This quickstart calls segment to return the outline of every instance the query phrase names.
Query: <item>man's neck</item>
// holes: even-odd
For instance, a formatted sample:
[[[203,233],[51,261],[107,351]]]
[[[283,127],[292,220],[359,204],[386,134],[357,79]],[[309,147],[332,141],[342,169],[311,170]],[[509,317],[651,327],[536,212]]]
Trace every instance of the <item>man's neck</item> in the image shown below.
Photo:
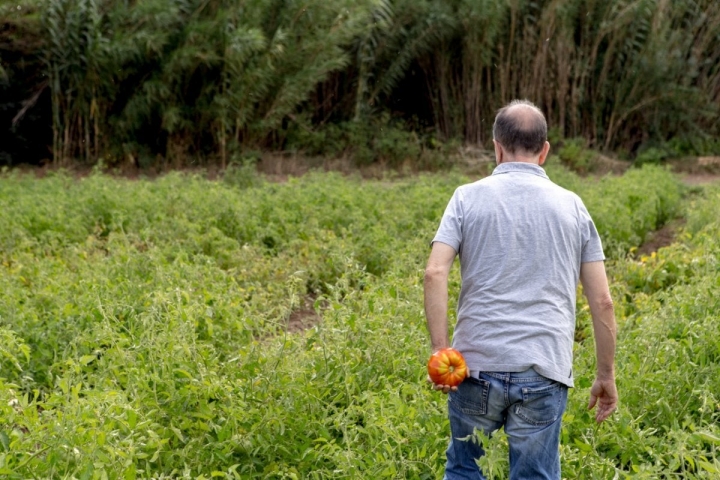
[[[514,156],[510,158],[503,158],[501,162],[497,162],[498,165],[508,163],[526,163],[530,164],[539,165],[539,157],[532,157]]]

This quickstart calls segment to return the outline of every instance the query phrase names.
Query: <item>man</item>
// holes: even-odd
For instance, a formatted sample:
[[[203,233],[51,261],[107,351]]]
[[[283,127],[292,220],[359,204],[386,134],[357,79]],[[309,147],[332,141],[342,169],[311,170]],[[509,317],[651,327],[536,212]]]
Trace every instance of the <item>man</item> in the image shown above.
[[[489,435],[503,426],[509,442],[510,479],[560,479],[559,433],[569,387],[573,387],[572,360],[577,282],[581,282],[590,307],[596,343],[597,375],[590,392],[589,409],[597,405],[596,422],[603,422],[618,405],[614,373],[616,323],[604,265],[603,247],[590,215],[578,196],[552,183],[542,168],[549,151],[546,119],[540,110],[530,102],[516,100],[497,112],[493,132],[497,166],[490,177],[458,188],[449,202],[434,240],[425,273],[425,310],[433,353],[448,346],[448,276],[455,257],[459,256],[462,282],[452,346],[464,355],[470,374],[458,387],[434,384],[434,389],[449,393],[448,406],[452,437],[447,451],[446,479],[485,479],[475,461],[484,454],[482,447],[471,438],[475,428]]]

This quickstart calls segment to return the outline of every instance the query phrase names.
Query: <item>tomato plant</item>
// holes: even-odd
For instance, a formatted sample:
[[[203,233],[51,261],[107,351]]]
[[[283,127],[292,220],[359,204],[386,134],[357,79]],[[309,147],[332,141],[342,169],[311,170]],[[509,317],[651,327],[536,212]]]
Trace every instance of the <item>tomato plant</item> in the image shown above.
[[[0,472],[3,478],[177,478],[183,471],[183,478],[357,478],[440,478],[447,444],[447,399],[428,388],[417,367],[427,361],[426,328],[417,319],[424,289],[418,273],[448,198],[465,176],[423,175],[391,181],[369,181],[332,174],[311,174],[282,183],[263,183],[243,188],[175,172],[150,181],[92,175],[78,179],[57,172],[44,177],[0,171],[0,427]],[[696,192],[691,203],[675,204],[670,172],[644,169],[630,178],[584,179],[557,167],[548,173],[562,185],[578,191],[604,233],[604,244],[636,247],[646,228],[654,228],[666,204],[687,212],[689,229],[653,257],[635,259],[620,248],[607,262],[619,328],[617,351],[618,385],[622,408],[598,430],[587,408],[587,391],[595,376],[595,351],[587,302],[579,295],[579,333],[574,344],[576,389],[570,392],[561,435],[564,478],[715,478],[720,467],[719,323],[720,187]],[[507,440],[496,434],[485,458],[491,478],[506,479]],[[295,333],[289,319],[313,314],[318,325]],[[448,297],[457,299],[461,286],[459,268],[452,268]],[[630,199],[642,190],[643,202]]]

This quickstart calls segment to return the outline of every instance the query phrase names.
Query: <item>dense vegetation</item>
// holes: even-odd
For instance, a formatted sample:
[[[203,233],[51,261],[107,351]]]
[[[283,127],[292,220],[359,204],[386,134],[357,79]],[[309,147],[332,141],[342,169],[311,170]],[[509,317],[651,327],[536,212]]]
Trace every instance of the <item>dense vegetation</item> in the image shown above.
[[[173,173],[153,181],[117,179],[96,173],[80,180],[55,172],[42,179],[6,172],[0,179],[0,445],[0,473],[6,478],[389,478],[438,479],[448,432],[443,396],[426,387],[424,367],[429,348],[422,307],[422,274],[430,240],[454,187],[471,179],[459,174],[367,181],[330,174],[313,174],[281,184],[266,182],[247,169],[234,169],[220,181]],[[597,427],[585,409],[593,368],[593,343],[587,307],[580,299],[576,340],[576,389],[572,390],[563,431],[562,458],[565,478],[716,478],[720,469],[720,325],[717,321],[720,240],[720,190],[685,190],[668,172],[652,166],[600,181],[580,178],[551,164],[550,177],[581,193],[604,238],[620,330],[617,365],[621,407],[609,422]],[[676,244],[648,256],[629,256],[650,231],[680,214],[688,218]],[[496,447],[484,461],[493,478],[506,478],[503,435],[491,439]],[[288,325],[311,304],[320,321],[306,330],[291,333]],[[450,287],[455,298],[460,284],[456,268]]]
[[[0,163],[7,165],[51,159],[59,167],[73,162],[141,167],[210,164],[224,166],[253,159],[259,149],[298,151],[313,155],[350,156],[358,163],[438,160],[457,143],[487,146],[494,110],[516,97],[528,97],[546,110],[556,138],[582,138],[595,148],[633,155],[642,149],[655,148],[653,158],[718,153],[720,90],[720,13],[715,0],[450,0],[17,0],[0,4],[0,136]]]

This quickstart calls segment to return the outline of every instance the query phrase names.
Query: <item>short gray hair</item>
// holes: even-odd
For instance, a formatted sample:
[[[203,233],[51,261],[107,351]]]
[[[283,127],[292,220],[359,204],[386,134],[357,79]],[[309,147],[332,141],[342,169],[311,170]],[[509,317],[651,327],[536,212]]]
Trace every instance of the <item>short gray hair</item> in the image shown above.
[[[493,137],[499,143],[510,153],[514,153],[519,150],[533,154],[537,154],[541,152],[547,139],[547,123],[544,115],[540,109],[528,100],[515,100],[498,111],[493,127]]]

